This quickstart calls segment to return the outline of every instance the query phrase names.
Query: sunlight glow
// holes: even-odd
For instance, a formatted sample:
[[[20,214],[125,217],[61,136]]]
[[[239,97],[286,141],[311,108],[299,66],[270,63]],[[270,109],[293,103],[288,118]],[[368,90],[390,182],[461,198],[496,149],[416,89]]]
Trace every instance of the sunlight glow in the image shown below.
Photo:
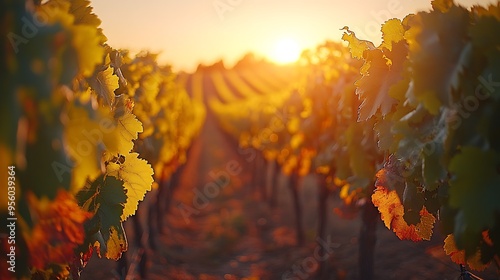
[[[300,55],[301,51],[299,46],[296,40],[289,38],[284,38],[277,41],[274,47],[273,53],[272,54],[271,59],[277,63],[285,64],[297,61]]]

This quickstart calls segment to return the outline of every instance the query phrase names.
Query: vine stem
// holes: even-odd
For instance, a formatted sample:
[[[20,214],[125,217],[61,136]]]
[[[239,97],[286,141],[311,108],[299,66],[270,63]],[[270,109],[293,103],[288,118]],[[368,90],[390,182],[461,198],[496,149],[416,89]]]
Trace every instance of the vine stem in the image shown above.
[[[500,258],[499,256],[495,256],[494,258],[494,262],[497,268],[497,272],[500,277]]]
[[[465,268],[465,265],[460,264],[460,270],[461,274],[460,279],[469,279],[484,280],[484,279],[472,273]]]
[[[359,251],[358,255],[360,278],[363,279],[374,279],[374,259],[376,240],[376,233],[377,223],[380,219],[379,213],[377,208],[373,204],[371,199],[367,199],[363,206],[362,215],[362,223],[360,231]],[[373,192],[375,186],[374,181],[371,185],[369,194]]]

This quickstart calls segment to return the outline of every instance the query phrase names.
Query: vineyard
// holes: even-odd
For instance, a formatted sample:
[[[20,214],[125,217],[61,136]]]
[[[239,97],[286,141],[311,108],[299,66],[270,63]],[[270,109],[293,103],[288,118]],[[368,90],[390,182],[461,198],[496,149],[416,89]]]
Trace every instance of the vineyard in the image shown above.
[[[4,223],[1,232],[0,279],[496,279],[500,278],[500,126],[496,122],[500,117],[500,3],[467,8],[446,0],[432,0],[432,10],[389,20],[381,25],[382,42],[378,45],[357,36],[347,25],[341,36],[302,53],[297,63],[281,66],[247,53],[233,67],[226,67],[222,60],[210,65],[199,65],[195,73],[177,72],[159,62],[157,54],[145,51],[138,53],[111,47],[89,0],[2,1],[0,12],[1,27],[0,163],[1,199],[0,216]]]

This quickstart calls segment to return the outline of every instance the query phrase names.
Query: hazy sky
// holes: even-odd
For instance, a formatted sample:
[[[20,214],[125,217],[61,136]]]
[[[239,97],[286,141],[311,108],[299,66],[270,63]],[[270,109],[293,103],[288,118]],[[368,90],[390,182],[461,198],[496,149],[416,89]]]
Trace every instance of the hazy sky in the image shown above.
[[[311,48],[327,39],[340,40],[342,33],[339,29],[347,25],[361,37],[378,41],[380,37],[380,24],[389,18],[402,18],[409,13],[430,9],[430,0],[294,0],[93,0],[94,12],[102,19],[102,27],[110,45],[116,48],[127,48],[134,52],[148,50],[161,53],[160,58],[163,63],[172,64],[176,70],[194,70],[198,63],[208,64],[223,58],[229,67],[245,53],[251,51],[260,56],[271,56],[278,41],[287,38],[297,41],[300,48]],[[497,3],[492,0],[460,0],[456,1],[467,7],[477,3]]]

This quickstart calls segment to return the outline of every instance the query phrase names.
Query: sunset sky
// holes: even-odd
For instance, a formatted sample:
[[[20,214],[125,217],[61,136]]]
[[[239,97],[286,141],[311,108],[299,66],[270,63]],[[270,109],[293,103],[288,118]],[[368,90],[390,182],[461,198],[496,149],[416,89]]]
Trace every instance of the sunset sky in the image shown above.
[[[102,19],[102,27],[108,38],[108,43],[115,48],[126,48],[134,52],[145,50],[161,53],[160,58],[161,62],[173,65],[176,70],[193,71],[199,63],[210,64],[219,59],[224,59],[226,66],[230,66],[245,53],[250,51],[259,56],[263,56],[275,61],[293,56],[293,49],[311,48],[327,39],[340,40],[342,33],[339,29],[347,25],[360,37],[379,42],[380,34],[380,24],[389,18],[402,18],[406,15],[421,10],[430,10],[430,0],[372,0],[368,1],[354,0],[170,0],[101,0],[91,2],[95,13]],[[484,5],[495,1],[489,0],[461,0],[457,2],[467,7],[478,3]],[[288,51],[292,54],[282,54]]]

